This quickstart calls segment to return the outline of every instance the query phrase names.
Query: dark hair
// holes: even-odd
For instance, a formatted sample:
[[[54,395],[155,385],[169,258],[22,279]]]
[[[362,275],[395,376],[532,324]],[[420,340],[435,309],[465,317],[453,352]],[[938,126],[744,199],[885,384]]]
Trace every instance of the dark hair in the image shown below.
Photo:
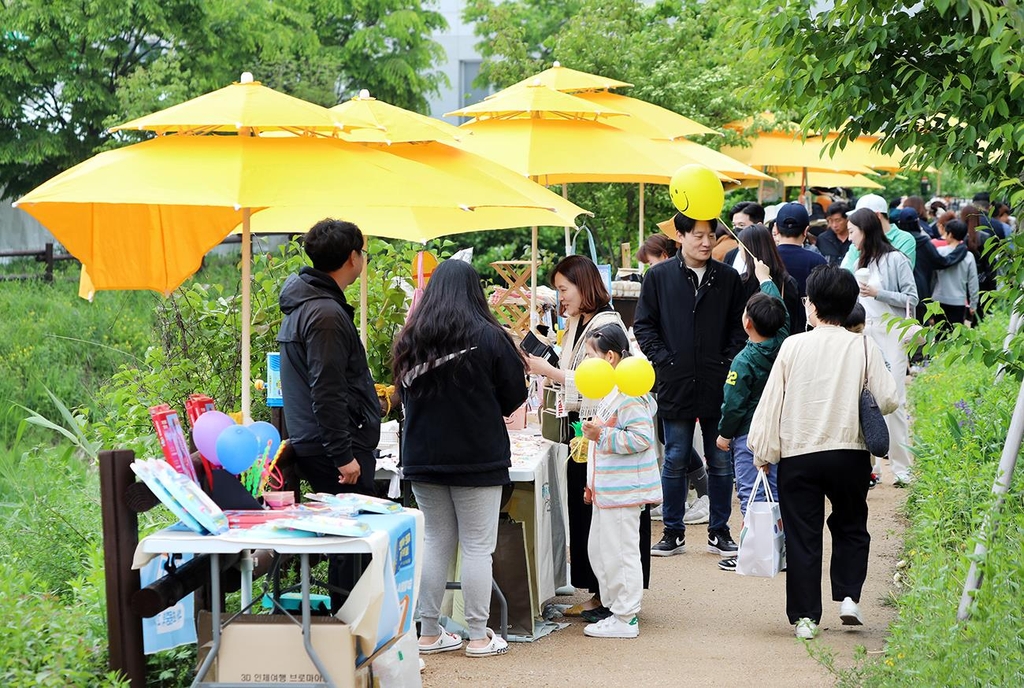
[[[564,258],[555,266],[551,276],[552,285],[556,275],[562,275],[579,290],[581,297],[581,313],[593,313],[606,306],[610,301],[610,297],[602,276],[594,262],[585,256],[572,255]]]
[[[889,203],[889,210],[897,209],[901,205],[903,201],[902,197],[896,197],[889,200],[888,205]]]
[[[845,218],[850,211],[848,204],[841,202],[834,202],[829,205],[825,215],[829,217],[836,214],[840,214]]]
[[[964,241],[968,234],[968,230],[967,226],[963,221],[954,219],[948,222],[944,225],[945,231],[957,241]]]
[[[641,245],[637,254],[637,260],[644,263],[649,262],[650,258],[662,256],[670,257],[674,255],[678,250],[676,242],[663,234],[657,233],[647,237]]]
[[[350,222],[327,218],[316,223],[303,237],[303,244],[305,252],[312,262],[313,268],[326,272],[333,272],[342,266],[350,257],[353,251],[361,251],[364,244],[363,234],[357,226]]]
[[[866,312],[864,306],[858,301],[848,315],[843,324],[845,329],[855,332],[861,332],[866,324]]]
[[[997,218],[1004,214],[1009,214],[1011,210],[1010,206],[1004,202],[996,202],[992,207],[989,214],[993,218]]]
[[[787,310],[783,303],[778,299],[762,292],[757,292],[748,299],[746,306],[746,312],[758,334],[764,337],[774,337],[786,322]]]
[[[679,234],[684,235],[694,231],[699,221],[677,212],[673,218],[673,223],[676,230]],[[706,221],[714,232],[716,227],[715,220]]]
[[[945,226],[948,222],[957,218],[957,214],[952,211],[946,211],[936,216],[936,224],[939,225]]]
[[[781,292],[789,274],[781,257],[771,233],[763,224],[754,224],[742,230],[738,236],[739,241],[748,249],[749,253],[741,248],[746,268],[743,280],[755,279],[753,259],[750,254],[768,265],[773,281]]]
[[[739,213],[747,215],[750,219],[752,223],[764,223],[765,211],[761,205],[755,202],[746,201],[735,204],[731,209],[729,213],[729,219]]]
[[[808,299],[814,305],[818,320],[829,324],[842,326],[857,303],[860,289],[856,279],[851,272],[836,264],[824,264],[815,268],[807,278],[806,289]]]
[[[981,210],[973,204],[969,204],[961,207],[959,219],[965,223],[967,228],[967,237],[966,242],[969,250],[973,253],[977,254],[982,244],[981,238],[979,237],[977,229],[981,222]]]
[[[886,253],[896,250],[891,244],[883,231],[881,223],[876,213],[866,208],[862,208],[849,215],[848,222],[859,228],[864,237],[860,249],[860,257],[857,267],[865,267]]]
[[[619,325],[605,325],[590,332],[587,337],[587,341],[593,341],[595,348],[602,353],[614,352],[623,358],[631,356],[629,341],[625,332]]]
[[[395,383],[402,393],[421,395],[435,390],[444,383],[452,381],[466,368],[466,356],[457,356],[447,363],[430,368],[428,374],[419,375],[410,389],[403,382],[406,376],[418,366],[429,364],[477,345],[486,331],[505,341],[518,352],[511,338],[492,314],[483,291],[479,275],[471,265],[459,260],[446,260],[435,269],[422,298],[394,342],[392,368]],[[466,379],[466,385],[478,382]]]
[[[920,218],[926,217],[925,205],[922,197],[914,195],[906,198],[904,202],[904,207],[909,207],[914,208]]]

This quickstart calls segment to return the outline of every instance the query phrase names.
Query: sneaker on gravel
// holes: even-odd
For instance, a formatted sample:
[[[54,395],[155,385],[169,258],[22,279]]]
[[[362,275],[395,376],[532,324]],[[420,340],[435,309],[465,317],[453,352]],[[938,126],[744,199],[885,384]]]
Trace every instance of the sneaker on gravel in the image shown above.
[[[685,550],[685,534],[682,532],[677,532],[669,530],[665,530],[662,539],[651,547],[651,556],[670,556],[683,553]]]
[[[684,523],[689,524],[697,524],[708,523],[710,511],[709,499],[707,495],[698,498],[688,506],[684,516]]]
[[[735,572],[737,569],[737,557],[733,556],[720,559],[718,563],[718,569],[729,572]]]
[[[869,480],[869,489],[872,489],[876,487],[880,481],[880,476],[876,473],[871,473]]]
[[[804,618],[799,618],[796,624],[795,634],[798,639],[805,640],[810,640],[815,638],[818,634],[818,625],[810,618],[802,617]]]
[[[634,615],[628,622],[622,620],[615,616],[611,616],[599,622],[589,625],[584,628],[584,634],[589,637],[606,638],[637,638],[639,634],[638,618]]]
[[[662,505],[659,504],[651,509],[651,521],[663,521]]]
[[[856,626],[863,625],[862,617],[858,604],[850,597],[846,597],[842,602],[840,608],[840,618],[843,625],[852,626]]]
[[[709,530],[708,537],[707,551],[724,556],[730,556],[735,554],[738,550],[738,546],[732,539],[728,530],[724,529],[723,530],[713,531]]]

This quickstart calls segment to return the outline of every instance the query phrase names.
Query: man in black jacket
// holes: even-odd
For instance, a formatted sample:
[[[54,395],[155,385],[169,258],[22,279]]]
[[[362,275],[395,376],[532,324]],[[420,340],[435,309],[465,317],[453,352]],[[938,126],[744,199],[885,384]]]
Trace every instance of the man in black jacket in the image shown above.
[[[354,320],[354,310],[347,302],[342,291],[357,279],[367,258],[363,251],[363,236],[357,225],[327,218],[313,226],[304,237],[304,250],[314,264],[287,278],[278,299],[284,316],[277,339],[281,350],[281,380],[285,419],[291,443],[296,453],[299,475],[307,480],[316,492],[355,492],[373,495],[375,464],[373,452],[380,439],[380,408],[366,357]]]
[[[727,527],[731,511],[733,472],[730,454],[715,447],[725,380],[733,357],[743,348],[746,339],[741,320],[744,304],[742,280],[734,269],[710,258],[715,235],[710,222],[697,221],[677,213],[673,222],[681,248],[677,256],[654,266],[646,273],[636,311],[634,330],[639,346],[656,369],[659,412],[665,435],[665,455],[662,469],[664,536],[651,550],[652,555],[667,556],[684,552],[684,517],[687,488],[687,465],[696,423],[700,421],[709,476],[710,517],[708,531],[708,551],[728,556],[738,550]]]

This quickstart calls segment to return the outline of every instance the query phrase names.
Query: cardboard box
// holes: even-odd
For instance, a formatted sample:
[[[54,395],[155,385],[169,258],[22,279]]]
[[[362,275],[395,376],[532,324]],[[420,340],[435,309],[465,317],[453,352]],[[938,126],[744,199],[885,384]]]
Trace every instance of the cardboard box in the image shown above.
[[[205,681],[240,683],[299,683],[322,682],[322,677],[305,651],[300,626],[282,615],[241,615],[222,629],[220,653]],[[369,666],[356,671],[355,639],[347,625],[332,617],[312,617],[311,633],[313,647],[337,688],[360,688],[369,683]],[[210,614],[200,613],[200,648],[208,650],[204,642],[210,640]],[[200,660],[207,654],[201,650]]]

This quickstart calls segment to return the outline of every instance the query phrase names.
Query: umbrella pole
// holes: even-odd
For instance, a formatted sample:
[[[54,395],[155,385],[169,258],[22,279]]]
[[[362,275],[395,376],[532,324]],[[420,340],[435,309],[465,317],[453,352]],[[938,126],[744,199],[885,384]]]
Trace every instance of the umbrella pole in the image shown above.
[[[572,248],[571,230],[568,226],[564,228],[565,234],[565,256],[569,256]],[[563,200],[564,199],[568,200],[568,184],[564,182],[561,186]],[[534,255],[536,255],[536,226],[534,229]]]
[[[641,181],[639,184],[639,216],[638,239],[638,246],[637,255],[639,255],[640,248],[643,244],[644,238],[645,194],[645,184]],[[638,267],[642,267],[642,266],[638,258]]]
[[[529,327],[531,331],[536,329],[536,326],[539,321],[537,309],[537,276],[538,254],[538,227],[534,225],[531,229],[531,280],[530,303],[531,312],[530,315]],[[563,193],[566,187],[563,184]],[[566,231],[568,234],[568,227]]]
[[[364,258],[360,276],[360,338],[365,351],[367,346],[368,330],[368,269],[367,262]],[[364,257],[367,246],[367,241],[364,236]]]
[[[250,225],[251,211],[248,207],[242,210],[243,224],[241,251],[242,273],[242,288],[241,321],[242,339],[241,368],[241,408],[243,423],[251,423],[251,283],[251,238]]]

